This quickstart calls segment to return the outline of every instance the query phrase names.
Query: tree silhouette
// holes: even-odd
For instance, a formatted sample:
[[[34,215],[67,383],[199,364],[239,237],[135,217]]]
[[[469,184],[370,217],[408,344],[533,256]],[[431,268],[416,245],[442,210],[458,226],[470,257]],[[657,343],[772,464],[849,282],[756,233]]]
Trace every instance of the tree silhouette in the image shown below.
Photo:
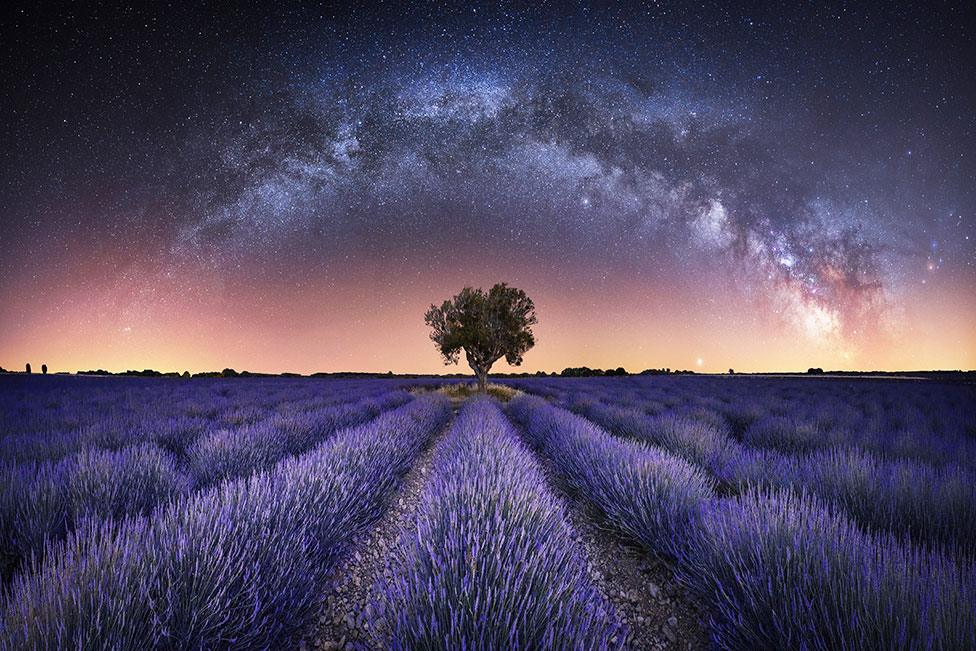
[[[42,364],[41,370],[42,372],[42,374],[47,374],[48,370],[48,368],[46,364]]]
[[[30,363],[26,363],[26,372],[27,374],[31,374],[32,372],[31,364]]]
[[[432,304],[425,315],[425,323],[432,328],[431,337],[446,364],[458,363],[460,351],[464,350],[467,361],[477,377],[479,391],[485,393],[487,389],[487,375],[494,363],[504,357],[507,363],[514,366],[520,365],[524,354],[536,343],[531,328],[537,321],[533,302],[522,290],[499,283],[486,292],[468,287],[438,307]]]

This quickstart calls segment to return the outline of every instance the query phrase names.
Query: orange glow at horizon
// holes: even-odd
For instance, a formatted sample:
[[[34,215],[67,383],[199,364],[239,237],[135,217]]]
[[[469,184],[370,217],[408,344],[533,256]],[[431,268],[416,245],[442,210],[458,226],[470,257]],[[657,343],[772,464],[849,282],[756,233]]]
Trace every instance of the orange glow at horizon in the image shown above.
[[[0,367],[21,371],[27,361],[36,369],[46,362],[51,372],[102,369],[115,372],[127,369],[198,372],[231,368],[256,372],[325,372],[468,373],[466,365],[444,366],[429,339],[422,315],[429,304],[442,301],[465,285],[488,286],[500,278],[526,290],[536,303],[539,320],[536,345],[517,369],[498,362],[493,371],[558,371],[568,366],[621,367],[633,372],[648,368],[688,369],[703,372],[801,371],[813,365],[838,370],[973,369],[976,365],[976,340],[972,337],[976,298],[949,288],[901,302],[902,310],[887,326],[856,340],[821,337],[816,325],[785,321],[767,306],[753,302],[730,290],[699,293],[694,286],[650,287],[622,277],[608,279],[600,290],[582,289],[572,283],[547,282],[543,270],[502,273],[485,264],[470,264],[438,274],[409,274],[393,265],[377,265],[334,286],[327,282],[229,287],[214,277],[196,276],[193,288],[152,274],[140,282],[124,282],[85,292],[70,288],[31,296],[20,302],[18,312],[3,311],[0,341]]]

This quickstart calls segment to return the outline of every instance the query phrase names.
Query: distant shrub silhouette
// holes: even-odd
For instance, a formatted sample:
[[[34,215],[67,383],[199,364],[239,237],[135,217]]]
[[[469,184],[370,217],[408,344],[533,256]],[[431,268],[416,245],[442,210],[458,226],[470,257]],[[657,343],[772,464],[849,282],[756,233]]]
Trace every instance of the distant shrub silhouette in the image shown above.
[[[665,375],[671,373],[671,368],[664,368],[658,369],[652,368],[650,369],[646,369],[640,372],[639,375]]]
[[[807,370],[807,374],[815,375],[816,374],[823,374],[824,372],[825,371],[821,368],[817,367],[812,367]]]
[[[27,362],[26,367],[26,372],[27,374],[31,374],[32,372],[31,364]]]
[[[43,372],[41,373],[46,375],[48,372],[48,368],[46,364],[42,364],[41,371]]]
[[[234,370],[235,369],[229,368],[225,368],[221,373],[221,377],[238,377],[239,373]]]

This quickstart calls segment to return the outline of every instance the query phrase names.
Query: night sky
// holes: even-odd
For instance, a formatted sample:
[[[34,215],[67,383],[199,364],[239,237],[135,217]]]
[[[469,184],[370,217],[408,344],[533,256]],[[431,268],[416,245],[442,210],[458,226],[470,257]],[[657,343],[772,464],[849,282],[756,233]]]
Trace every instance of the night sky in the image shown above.
[[[324,5],[293,9],[277,2],[219,12],[182,3],[145,10],[83,4],[10,6],[2,10],[0,131],[0,366],[122,369],[296,371],[445,371],[423,325],[424,310],[462,288],[506,281],[526,290],[538,307],[537,346],[524,358],[526,371],[574,366],[735,370],[976,368],[976,75],[972,74],[974,13],[967,5],[907,8],[861,6],[730,9],[718,4],[651,3],[607,9],[574,5]]]

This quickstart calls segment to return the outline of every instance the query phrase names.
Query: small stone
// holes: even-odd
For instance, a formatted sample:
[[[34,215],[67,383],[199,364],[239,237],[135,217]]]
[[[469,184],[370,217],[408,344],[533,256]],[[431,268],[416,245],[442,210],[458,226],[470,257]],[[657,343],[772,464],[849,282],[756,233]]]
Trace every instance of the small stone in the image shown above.
[[[669,641],[673,643],[677,641],[677,637],[675,633],[667,624],[662,627],[662,631],[668,639]]]
[[[655,583],[651,582],[648,586],[648,589],[652,597],[656,599],[660,593],[660,588]]]
[[[677,617],[673,616],[671,616],[667,621],[671,628],[677,628],[678,626],[678,621]]]

